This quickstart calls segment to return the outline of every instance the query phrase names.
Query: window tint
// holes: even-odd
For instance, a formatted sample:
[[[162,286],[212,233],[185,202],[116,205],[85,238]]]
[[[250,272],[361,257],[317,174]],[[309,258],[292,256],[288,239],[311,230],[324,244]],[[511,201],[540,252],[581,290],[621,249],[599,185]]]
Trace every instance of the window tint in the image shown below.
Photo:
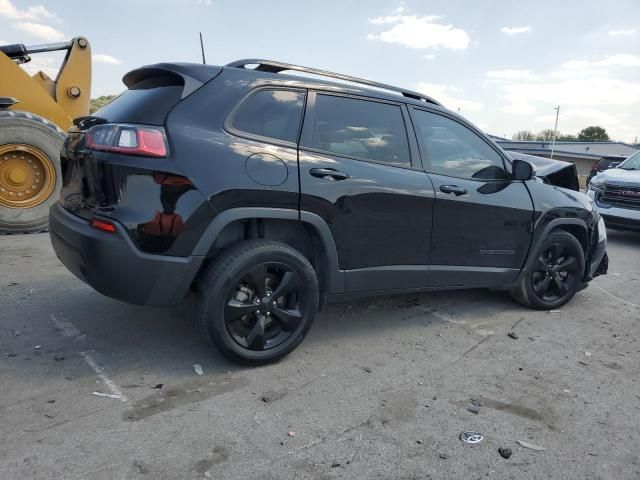
[[[316,99],[316,122],[314,128],[312,147],[329,152],[393,164],[410,165],[410,157],[407,136],[400,107],[393,105],[330,95],[318,95]]]
[[[234,128],[252,134],[295,143],[297,139],[305,97],[303,92],[283,89],[266,89],[257,91],[243,102],[234,116],[232,124]]]
[[[424,111],[414,110],[417,133],[422,139],[427,150],[426,154],[431,166],[430,171],[438,174],[475,179],[503,179],[507,178],[502,158],[480,137],[465,126],[446,117]]]

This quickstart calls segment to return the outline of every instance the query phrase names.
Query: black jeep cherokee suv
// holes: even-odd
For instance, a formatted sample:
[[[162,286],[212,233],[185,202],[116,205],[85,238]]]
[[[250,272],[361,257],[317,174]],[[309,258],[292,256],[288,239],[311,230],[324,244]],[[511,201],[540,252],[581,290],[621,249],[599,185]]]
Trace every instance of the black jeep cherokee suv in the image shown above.
[[[197,293],[199,322],[206,337],[232,359],[253,365],[280,359],[301,343],[323,301],[352,295],[482,287],[509,290],[518,301],[532,308],[551,309],[563,305],[591,278],[606,271],[606,232],[586,195],[543,183],[526,161],[512,160],[482,132],[426,95],[358,78],[271,61],[251,59],[222,67],[191,64],[156,64],[132,71],[122,78],[129,89],[93,116],[78,119],[61,152],[64,183],[60,201],[50,209],[50,231],[54,250],[71,272],[105,295],[136,304],[177,305],[193,285]],[[312,78],[279,73],[293,70],[312,74]]]

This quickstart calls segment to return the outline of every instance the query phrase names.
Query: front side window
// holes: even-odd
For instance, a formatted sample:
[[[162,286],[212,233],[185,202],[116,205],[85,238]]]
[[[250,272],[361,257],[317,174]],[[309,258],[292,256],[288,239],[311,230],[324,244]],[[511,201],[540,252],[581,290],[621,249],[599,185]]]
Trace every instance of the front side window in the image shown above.
[[[305,98],[304,92],[284,89],[262,89],[249,96],[240,106],[234,116],[231,125],[237,130],[254,135],[295,143],[297,140]]]
[[[508,178],[501,156],[474,132],[465,126],[445,116],[419,110],[414,110],[417,133],[426,149],[426,155],[430,164],[430,171],[439,174],[456,177],[484,180],[495,180]]]
[[[402,112],[400,106],[345,97],[319,94],[316,98],[316,119],[313,133],[312,148],[332,153],[396,165],[410,166],[410,158],[408,142]]]

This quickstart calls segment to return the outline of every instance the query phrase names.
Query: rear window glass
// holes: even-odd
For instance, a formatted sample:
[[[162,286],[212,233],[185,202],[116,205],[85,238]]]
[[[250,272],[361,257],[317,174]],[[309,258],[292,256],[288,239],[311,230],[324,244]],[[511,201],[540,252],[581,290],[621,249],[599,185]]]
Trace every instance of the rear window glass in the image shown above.
[[[153,125],[162,125],[168,112],[181,100],[183,85],[157,85],[157,83],[145,81],[125,91],[120,95],[93,115],[104,118],[111,122],[118,122],[141,123]]]
[[[279,89],[264,89],[256,92],[242,102],[232,121],[233,128],[254,135],[295,143],[297,139],[303,110],[305,95],[302,91]]]

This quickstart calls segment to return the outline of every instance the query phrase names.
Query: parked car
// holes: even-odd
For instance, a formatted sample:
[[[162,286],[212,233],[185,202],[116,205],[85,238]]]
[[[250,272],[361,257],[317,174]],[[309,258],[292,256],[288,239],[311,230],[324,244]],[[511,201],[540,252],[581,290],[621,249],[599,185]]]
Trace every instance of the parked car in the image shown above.
[[[584,194],[543,183],[527,161],[513,160],[477,128],[427,95],[359,78],[272,61],[251,59],[218,66],[164,63],[139,68],[123,76],[128,90],[94,115],[77,120],[62,150],[63,186],[60,201],[50,210],[51,240],[56,253],[70,271],[103,294],[132,303],[166,305],[180,303],[192,286],[196,289],[198,322],[205,336],[231,358],[251,365],[280,359],[301,343],[322,303],[356,296],[478,287],[507,290],[521,303],[535,309],[555,309],[568,302],[587,281],[607,270],[606,233],[600,217]],[[311,78],[280,73],[292,70],[316,76]]]
[[[608,169],[616,167],[622,163],[627,157],[623,156],[605,156],[595,162],[592,166],[586,184],[588,186],[592,179],[599,173]]]
[[[605,221],[607,228],[621,229],[640,230],[640,152],[637,152],[615,168],[610,169],[600,173],[590,182],[587,195],[592,198]]]

